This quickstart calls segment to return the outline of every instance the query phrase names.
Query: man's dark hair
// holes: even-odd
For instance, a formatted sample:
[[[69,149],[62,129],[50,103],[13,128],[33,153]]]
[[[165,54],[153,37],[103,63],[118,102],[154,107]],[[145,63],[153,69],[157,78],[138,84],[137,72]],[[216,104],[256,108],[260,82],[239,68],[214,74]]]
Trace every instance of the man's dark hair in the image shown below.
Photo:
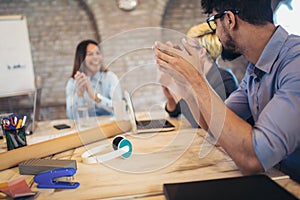
[[[256,25],[263,25],[267,23],[268,22],[273,23],[273,12],[271,6],[271,0],[201,0],[201,5],[203,9],[205,14],[210,14],[214,11],[220,13],[226,10],[238,10],[239,12],[238,14],[239,18],[251,24]]]

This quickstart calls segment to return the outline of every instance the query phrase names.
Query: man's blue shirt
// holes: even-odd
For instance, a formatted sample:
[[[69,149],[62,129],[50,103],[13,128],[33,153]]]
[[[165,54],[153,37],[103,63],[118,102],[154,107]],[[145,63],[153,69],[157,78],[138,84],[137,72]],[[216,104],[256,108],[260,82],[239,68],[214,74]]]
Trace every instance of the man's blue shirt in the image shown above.
[[[255,151],[257,156],[265,170],[269,169],[285,158],[290,154],[300,147],[300,55],[300,36],[290,35],[279,25],[264,49],[256,65],[249,63],[245,76],[239,87],[225,102],[228,107],[238,115],[245,120],[252,116],[255,122],[252,131],[252,138]]]

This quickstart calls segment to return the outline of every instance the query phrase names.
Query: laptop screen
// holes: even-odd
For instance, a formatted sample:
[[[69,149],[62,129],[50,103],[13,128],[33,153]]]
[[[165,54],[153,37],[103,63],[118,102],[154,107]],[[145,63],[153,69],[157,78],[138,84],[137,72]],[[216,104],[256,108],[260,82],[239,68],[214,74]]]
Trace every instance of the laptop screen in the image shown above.
[[[135,133],[140,133],[145,132],[143,133],[152,132],[157,132],[170,131],[175,129],[175,126],[167,120],[165,119],[158,119],[142,120],[138,121],[136,118],[132,102],[130,96],[130,94],[126,91],[124,91],[125,99],[126,100],[129,112],[129,116],[130,122],[132,125],[132,132]]]
[[[124,91],[124,96],[128,107],[129,115],[129,119],[132,126],[132,132],[135,133],[137,132],[136,120],[133,106],[130,95],[128,91]]]

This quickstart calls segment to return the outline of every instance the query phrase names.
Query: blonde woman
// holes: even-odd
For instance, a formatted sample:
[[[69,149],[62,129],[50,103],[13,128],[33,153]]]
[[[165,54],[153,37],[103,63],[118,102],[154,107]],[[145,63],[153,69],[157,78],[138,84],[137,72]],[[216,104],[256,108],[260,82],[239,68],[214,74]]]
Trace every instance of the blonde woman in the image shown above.
[[[236,78],[233,73],[229,70],[219,67],[215,62],[217,58],[218,58],[222,51],[222,46],[218,38],[215,34],[210,28],[207,23],[204,23],[194,26],[187,32],[187,36],[191,38],[196,39],[202,47],[206,50],[208,54],[214,62],[212,65],[205,65],[206,68],[204,70],[207,79],[211,86],[222,99],[224,100],[234,91],[238,88],[238,82]],[[163,92],[167,99],[165,109],[171,117],[178,117],[182,113],[187,119],[193,127],[199,127],[190,110],[185,100],[181,99],[177,104],[175,100],[167,87],[163,87]]]

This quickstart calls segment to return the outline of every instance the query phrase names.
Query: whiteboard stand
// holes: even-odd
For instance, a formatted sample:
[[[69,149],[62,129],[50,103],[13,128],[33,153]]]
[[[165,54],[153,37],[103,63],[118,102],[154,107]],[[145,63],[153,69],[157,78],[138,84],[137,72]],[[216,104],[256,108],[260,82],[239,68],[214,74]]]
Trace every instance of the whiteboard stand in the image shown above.
[[[26,129],[26,133],[29,134],[30,134],[34,133],[36,125],[36,120],[38,119],[37,108],[38,89],[36,89],[34,93],[34,101],[33,110],[31,116],[30,115],[32,122],[31,120],[31,124],[28,125]]]
[[[32,134],[35,130],[36,124],[36,121],[39,121],[40,114],[41,100],[41,94],[42,90],[41,83],[41,79],[38,75],[36,78],[36,84],[37,86],[34,93],[34,102],[32,116],[32,126],[30,131],[32,131]]]

